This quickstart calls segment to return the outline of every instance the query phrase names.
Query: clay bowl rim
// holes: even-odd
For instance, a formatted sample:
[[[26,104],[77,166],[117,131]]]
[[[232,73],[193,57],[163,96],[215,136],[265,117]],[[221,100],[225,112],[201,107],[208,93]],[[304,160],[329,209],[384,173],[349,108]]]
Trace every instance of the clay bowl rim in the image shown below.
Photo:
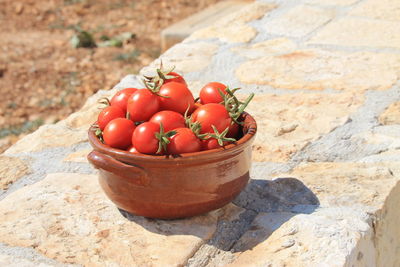
[[[224,147],[215,149],[190,153],[184,153],[176,157],[174,157],[163,155],[151,155],[139,153],[131,153],[127,151],[110,147],[100,142],[94,132],[94,124],[91,125],[88,131],[88,138],[90,143],[94,150],[108,155],[120,160],[127,162],[153,162],[158,164],[172,162],[177,163],[181,162],[194,161],[214,160],[226,156],[230,156],[239,153],[242,149],[242,147],[248,144],[254,138],[257,131],[257,124],[254,118],[246,112],[243,112],[244,123],[244,127],[247,128],[247,132],[234,144],[230,144]]]

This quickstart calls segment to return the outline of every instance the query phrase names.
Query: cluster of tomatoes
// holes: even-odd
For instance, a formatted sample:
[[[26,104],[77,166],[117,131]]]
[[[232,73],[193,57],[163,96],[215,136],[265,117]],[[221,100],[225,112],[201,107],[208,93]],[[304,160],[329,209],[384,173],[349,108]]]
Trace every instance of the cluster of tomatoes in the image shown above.
[[[240,135],[241,115],[253,96],[252,94],[245,102],[239,101],[234,94],[237,89],[230,89],[222,83],[210,82],[201,89],[198,100],[194,98],[183,77],[171,70],[165,70],[157,68],[157,75],[153,77],[144,76],[145,89],[127,88],[116,93],[111,100],[106,99],[101,102],[107,105],[98,115],[96,134],[103,143],[111,147],[120,149],[135,153],[159,155],[174,155],[218,148],[236,141]]]

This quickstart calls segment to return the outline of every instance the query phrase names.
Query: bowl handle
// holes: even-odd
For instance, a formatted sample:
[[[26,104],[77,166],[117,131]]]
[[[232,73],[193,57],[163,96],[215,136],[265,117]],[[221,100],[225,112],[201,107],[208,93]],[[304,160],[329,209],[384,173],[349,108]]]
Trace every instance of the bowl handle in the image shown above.
[[[112,173],[120,177],[130,179],[130,183],[131,182],[138,185],[145,186],[149,184],[149,179],[145,170],[139,167],[125,164],[115,159],[108,155],[106,155],[97,151],[91,151],[87,157],[89,161],[95,168],[104,170]]]

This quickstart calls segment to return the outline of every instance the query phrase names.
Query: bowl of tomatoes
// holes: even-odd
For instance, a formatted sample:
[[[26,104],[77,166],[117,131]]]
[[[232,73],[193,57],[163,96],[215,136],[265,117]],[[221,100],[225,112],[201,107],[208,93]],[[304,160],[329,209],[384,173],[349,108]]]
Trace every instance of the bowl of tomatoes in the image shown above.
[[[234,94],[237,89],[231,89],[220,83],[210,83],[204,86],[200,93],[199,99],[195,100],[183,77],[171,70],[166,71],[159,68],[156,76],[144,77],[145,89],[127,88],[120,91],[110,100],[104,101],[109,105],[101,111],[96,122],[90,128],[88,132],[89,141],[93,148],[88,157],[89,162],[99,170],[99,183],[106,195],[119,208],[133,214],[151,218],[166,219],[184,218],[201,214],[217,209],[229,203],[241,192],[248,183],[251,164],[252,143],[257,131],[257,124],[253,117],[243,110],[251,100],[252,94],[243,102],[238,100]]]

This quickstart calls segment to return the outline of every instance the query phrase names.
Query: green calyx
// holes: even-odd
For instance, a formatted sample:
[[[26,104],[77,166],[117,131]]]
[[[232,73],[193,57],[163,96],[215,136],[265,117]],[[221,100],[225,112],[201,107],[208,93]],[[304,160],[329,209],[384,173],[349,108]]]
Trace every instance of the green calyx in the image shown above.
[[[161,60],[160,67],[156,69],[157,75],[155,76],[144,76],[143,82],[146,88],[152,92],[153,93],[159,95],[159,96],[168,98],[168,96],[162,96],[158,94],[161,87],[164,83],[166,80],[175,78],[175,76],[168,74],[173,71],[175,67],[174,66],[169,69],[165,69],[164,70],[163,65]]]
[[[185,123],[187,127],[187,128],[191,129],[191,130],[199,139],[204,140],[206,139],[207,134],[201,134],[201,126],[200,122],[193,122],[191,116],[188,116],[188,112],[190,107],[189,105],[184,114]]]
[[[228,94],[224,94],[219,88],[219,93],[223,99],[222,104],[224,105],[233,121],[235,123],[241,125],[244,123],[238,121],[239,118],[254,96],[254,93],[251,93],[247,99],[243,102],[238,100],[236,96],[234,95],[236,91],[240,89],[241,88],[236,88],[232,89],[226,88],[226,93]]]
[[[99,139],[103,144],[104,142],[103,135],[102,131],[97,124],[95,124],[93,129],[95,130],[94,132],[97,138],[99,138]]]
[[[223,131],[220,134],[217,128],[213,125],[212,126],[213,131],[214,129],[214,133],[208,134],[207,138],[205,139],[214,138],[215,138],[220,146],[224,146],[224,142],[235,142],[238,141],[234,138],[230,138],[226,137],[226,133],[227,134],[229,130],[229,126]]]
[[[165,132],[162,123],[160,123],[160,131],[157,133],[155,133],[155,136],[159,142],[158,143],[158,149],[156,153],[156,154],[160,154],[162,152],[167,152],[167,146],[170,142],[169,138],[170,138],[176,134],[178,132],[174,131]]]

